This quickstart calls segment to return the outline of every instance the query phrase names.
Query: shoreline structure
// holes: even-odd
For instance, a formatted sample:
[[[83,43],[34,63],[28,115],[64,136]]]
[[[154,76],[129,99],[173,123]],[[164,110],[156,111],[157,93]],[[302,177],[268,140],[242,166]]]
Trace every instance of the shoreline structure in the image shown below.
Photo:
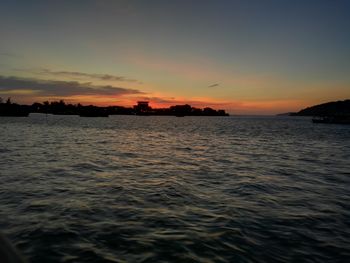
[[[23,117],[27,117],[31,113],[39,113],[59,115],[78,115],[82,117],[107,117],[110,115],[135,115],[148,116],[152,115],[157,116],[175,116],[179,117],[190,116],[230,116],[225,110],[216,110],[209,107],[206,107],[202,109],[193,107],[187,104],[183,105],[177,105],[166,108],[151,108],[148,101],[138,101],[138,103],[132,107],[112,106],[101,107],[92,105],[84,106],[80,104],[66,104],[63,100],[57,101],[38,103],[37,102],[30,105],[21,105],[16,103],[12,103],[9,97],[5,103],[0,98],[0,116]]]

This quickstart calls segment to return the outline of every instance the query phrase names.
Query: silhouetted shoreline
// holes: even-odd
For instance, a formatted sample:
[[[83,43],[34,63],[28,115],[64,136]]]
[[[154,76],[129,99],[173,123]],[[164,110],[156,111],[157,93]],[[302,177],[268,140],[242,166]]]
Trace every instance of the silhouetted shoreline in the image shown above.
[[[110,115],[133,115],[148,116],[152,115],[157,116],[175,116],[179,117],[190,116],[228,116],[230,115],[223,110],[216,110],[209,107],[202,108],[196,108],[189,105],[178,105],[167,108],[159,108],[155,109],[149,106],[148,101],[139,101],[138,104],[132,107],[114,106],[101,107],[92,105],[84,106],[80,104],[66,104],[63,100],[50,102],[46,101],[42,103],[34,103],[31,105],[21,105],[16,103],[12,103],[10,99],[5,102],[3,102],[1,98],[0,103],[0,116],[23,117],[27,117],[31,113],[39,113],[59,115],[78,115],[82,117],[107,117]]]
[[[350,100],[343,100],[345,101],[341,101],[329,102],[317,105],[311,106],[301,110],[298,112],[294,113],[290,113],[290,116],[322,116],[320,117],[329,116],[350,116]]]
[[[322,104],[316,105],[303,109],[298,112],[294,112],[282,114],[278,114],[278,116],[313,116],[312,122],[315,123],[338,124],[350,124],[350,100],[345,100],[343,101],[328,102]]]
[[[5,103],[3,103],[1,97],[0,99],[0,118],[1,116],[18,117],[28,117],[30,112],[30,106],[25,105],[21,105],[14,103],[12,103],[9,97]]]

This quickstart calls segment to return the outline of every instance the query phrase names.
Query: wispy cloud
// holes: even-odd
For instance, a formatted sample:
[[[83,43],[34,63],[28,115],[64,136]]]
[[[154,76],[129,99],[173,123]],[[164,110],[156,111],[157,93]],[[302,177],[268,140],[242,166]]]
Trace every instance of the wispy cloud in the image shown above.
[[[190,98],[162,96],[161,94],[146,93],[140,90],[106,85],[94,85],[89,82],[67,81],[45,80],[34,78],[27,78],[0,76],[0,97],[8,97],[15,96],[14,100],[18,102],[33,103],[34,101],[58,99],[62,98],[69,102],[102,105],[118,105],[131,106],[138,100],[149,100],[152,107],[159,108],[168,107],[173,105],[186,104],[199,108],[210,107],[217,109],[223,109],[235,114],[268,114],[293,111],[303,108],[309,104],[307,101],[294,99],[264,100],[258,100],[222,101],[207,97],[194,97]]]
[[[67,81],[45,80],[24,78],[12,77],[0,76],[0,94],[18,94],[24,90],[26,91],[24,95],[29,93],[29,91],[34,94],[42,96],[63,97],[82,95],[116,96],[130,95],[141,94],[146,94],[143,92],[138,90],[112,86],[108,85],[104,86],[99,86],[93,85],[89,82],[85,83],[74,81]]]
[[[8,52],[0,52],[0,56],[5,57],[12,58],[16,58],[21,57],[19,55],[14,53]]]
[[[208,86],[209,88],[216,87],[220,85],[219,83],[216,83]]]
[[[36,74],[41,75],[46,75],[62,77],[69,78],[87,79],[94,80],[113,81],[128,82],[139,82],[140,84],[140,81],[122,76],[108,74],[90,73],[81,72],[75,71],[58,71],[47,69],[43,68],[45,69],[17,69],[18,71],[22,71]]]

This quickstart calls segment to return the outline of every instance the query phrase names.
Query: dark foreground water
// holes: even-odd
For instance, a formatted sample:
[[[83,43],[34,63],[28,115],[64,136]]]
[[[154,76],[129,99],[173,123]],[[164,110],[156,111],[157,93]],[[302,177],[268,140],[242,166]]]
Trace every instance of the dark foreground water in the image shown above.
[[[314,124],[307,118],[249,117],[155,117],[115,116],[108,118],[81,118],[73,116],[53,116],[38,115],[27,118],[0,118],[0,231],[6,234],[31,262],[255,262],[349,262],[350,254],[350,126]]]

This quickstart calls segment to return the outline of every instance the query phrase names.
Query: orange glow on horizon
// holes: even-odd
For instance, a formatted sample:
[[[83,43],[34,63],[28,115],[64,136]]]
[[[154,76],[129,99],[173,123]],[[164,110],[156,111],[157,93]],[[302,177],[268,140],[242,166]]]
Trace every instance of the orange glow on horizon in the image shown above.
[[[217,110],[222,109],[231,114],[260,114],[265,115],[281,113],[298,111],[306,107],[311,105],[310,102],[299,100],[286,100],[252,101],[221,101],[208,98],[194,98],[190,99],[182,98],[134,96],[121,96],[117,97],[105,96],[79,95],[75,96],[51,98],[47,97],[37,97],[33,100],[24,102],[30,104],[34,102],[53,101],[62,99],[67,103],[87,105],[106,106],[118,106],[131,107],[137,104],[137,101],[149,101],[152,108],[167,108],[171,106],[188,104],[193,107],[200,108],[210,107]]]

